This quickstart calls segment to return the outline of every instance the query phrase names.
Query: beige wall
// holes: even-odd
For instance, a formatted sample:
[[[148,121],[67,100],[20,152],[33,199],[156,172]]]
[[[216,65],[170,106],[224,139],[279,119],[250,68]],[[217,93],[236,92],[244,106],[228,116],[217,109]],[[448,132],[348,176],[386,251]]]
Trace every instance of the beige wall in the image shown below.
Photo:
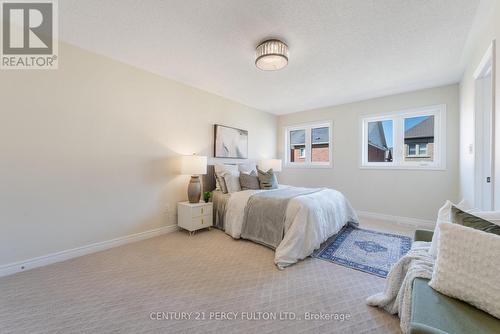
[[[212,156],[212,124],[219,123],[249,130],[249,158],[272,157],[276,156],[276,117],[100,56],[63,44],[60,49],[59,71],[0,71],[0,265],[5,264],[168,225],[175,224],[175,203],[186,198],[186,190],[189,177],[178,175],[171,157],[194,152]]]
[[[482,18],[476,25],[477,30],[473,31],[470,48],[470,52],[467,58],[467,66],[460,84],[460,104],[461,108],[460,113],[460,196],[467,199],[472,205],[474,202],[474,177],[475,173],[474,166],[474,107],[475,83],[473,75],[492,42],[496,38],[496,126],[496,148],[495,157],[496,155],[495,169],[496,179],[494,176],[495,198],[495,209],[500,210],[500,161],[500,90],[500,1],[487,1],[491,3],[491,7],[486,8],[487,18]],[[468,150],[472,144],[473,150]]]
[[[458,124],[459,118],[458,85],[441,87],[332,107],[280,116],[278,121],[279,127],[278,147],[280,156],[283,157],[283,127],[306,122],[332,120],[334,124],[333,135],[333,168],[323,169],[285,169],[280,175],[280,182],[293,185],[318,187],[325,186],[334,188],[344,193],[357,210],[396,216],[430,220],[434,220],[438,209],[446,199],[456,200],[458,196]],[[447,104],[447,168],[443,171],[419,170],[396,170],[360,169],[360,116],[388,112],[437,104]]]

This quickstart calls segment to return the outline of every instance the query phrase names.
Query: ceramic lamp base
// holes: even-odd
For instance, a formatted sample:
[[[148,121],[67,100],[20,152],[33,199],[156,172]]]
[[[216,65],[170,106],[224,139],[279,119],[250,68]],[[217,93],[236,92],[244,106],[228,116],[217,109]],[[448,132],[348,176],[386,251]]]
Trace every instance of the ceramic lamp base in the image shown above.
[[[191,176],[191,178],[188,187],[188,199],[190,203],[199,203],[201,196],[201,185],[199,176]]]

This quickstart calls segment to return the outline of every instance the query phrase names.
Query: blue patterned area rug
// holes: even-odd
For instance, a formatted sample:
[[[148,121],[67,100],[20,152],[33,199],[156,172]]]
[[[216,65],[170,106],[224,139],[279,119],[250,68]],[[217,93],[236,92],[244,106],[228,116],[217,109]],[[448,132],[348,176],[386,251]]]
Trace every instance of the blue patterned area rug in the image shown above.
[[[410,237],[361,229],[351,225],[347,225],[338,234],[332,237],[324,243],[320,249],[313,254],[312,257],[321,259],[335,263],[381,277],[386,278],[392,266],[396,262],[410,250],[412,242]]]

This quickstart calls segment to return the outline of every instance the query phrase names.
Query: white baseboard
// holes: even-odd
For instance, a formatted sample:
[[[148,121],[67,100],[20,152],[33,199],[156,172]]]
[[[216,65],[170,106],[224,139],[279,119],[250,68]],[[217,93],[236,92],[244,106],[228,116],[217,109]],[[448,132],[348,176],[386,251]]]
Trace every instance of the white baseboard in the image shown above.
[[[421,219],[415,218],[403,217],[371,212],[361,211],[356,211],[360,218],[364,218],[371,219],[379,221],[385,221],[408,227],[417,228],[428,229],[433,230],[435,226],[435,221]]]
[[[9,275],[35,268],[63,261],[85,255],[108,249],[126,244],[143,240],[165,234],[176,231],[178,229],[177,225],[170,225],[164,227],[116,238],[71,249],[49,254],[42,256],[26,260],[0,266],[0,277]]]
[[[35,268],[63,261],[85,255],[108,249],[126,244],[143,240],[176,231],[178,228],[176,224],[117,238],[54,253],[26,260],[0,266],[0,277],[9,275]],[[405,217],[362,211],[357,211],[358,217],[382,221],[392,222],[399,225],[413,227],[413,228],[434,229],[435,223],[434,221]]]

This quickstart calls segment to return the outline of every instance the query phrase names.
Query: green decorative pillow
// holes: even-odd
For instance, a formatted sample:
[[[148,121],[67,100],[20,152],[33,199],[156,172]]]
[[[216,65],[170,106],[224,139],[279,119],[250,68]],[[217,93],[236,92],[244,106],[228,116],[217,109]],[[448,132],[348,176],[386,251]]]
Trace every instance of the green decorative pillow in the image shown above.
[[[264,172],[259,169],[258,170],[258,176],[260,187],[260,189],[270,190],[271,189],[276,189],[278,188],[278,184],[277,179],[273,171],[273,169],[271,169],[266,172]]]
[[[491,222],[459,209],[455,206],[452,206],[451,213],[451,220],[453,223],[468,227],[490,233],[500,235],[500,226],[495,224]]]

